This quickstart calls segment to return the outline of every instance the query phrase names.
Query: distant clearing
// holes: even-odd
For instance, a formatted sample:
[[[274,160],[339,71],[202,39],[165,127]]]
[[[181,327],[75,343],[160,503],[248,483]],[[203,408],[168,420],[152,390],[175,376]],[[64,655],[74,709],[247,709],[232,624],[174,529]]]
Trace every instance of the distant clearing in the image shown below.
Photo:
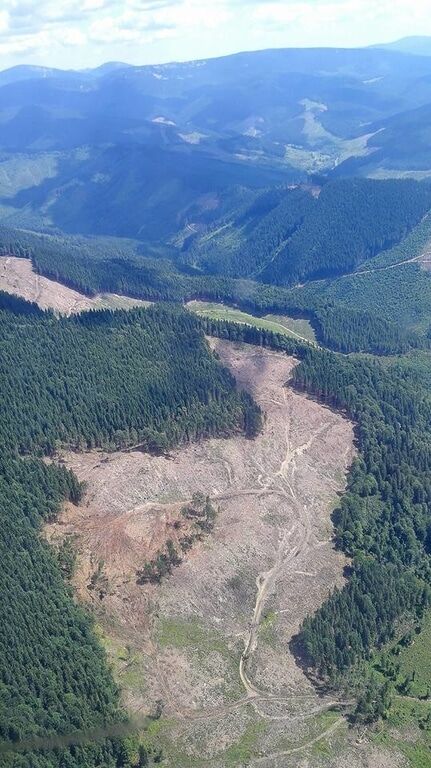
[[[197,314],[209,317],[215,319],[226,320],[249,325],[303,340],[316,344],[316,338],[311,324],[306,319],[295,319],[287,316],[268,314],[262,317],[258,317],[235,308],[220,303],[216,303],[199,301],[192,301],[187,304],[188,308]]]
[[[19,191],[40,185],[46,179],[52,179],[57,175],[60,157],[59,153],[53,152],[48,153],[42,153],[35,156],[15,154],[4,159],[0,160],[0,196],[2,199],[9,198],[13,198]]]
[[[29,301],[35,302],[43,309],[51,308],[57,313],[67,315],[91,309],[120,308],[129,308],[133,306],[146,306],[151,303],[114,294],[102,294],[91,297],[82,294],[55,281],[39,275],[33,271],[30,259],[3,256],[5,257],[0,257],[0,290],[17,295]]]
[[[364,157],[371,153],[367,142],[374,134],[364,134],[352,139],[342,138],[326,130],[319,119],[320,114],[327,111],[328,107],[324,104],[305,98],[300,102],[304,109],[302,116],[304,122],[303,131],[306,142],[306,147],[289,144],[285,145],[285,153],[284,160],[292,166],[308,172],[317,172],[331,169],[351,157]]]
[[[215,340],[211,344],[241,385],[249,390],[266,413],[263,432],[253,441],[244,438],[212,439],[184,447],[169,456],[152,456],[138,452],[65,454],[60,459],[88,484],[80,507],[67,506],[57,522],[46,529],[50,541],[73,536],[79,553],[75,585],[81,599],[92,603],[103,639],[130,711],[144,713],[155,710],[157,700],[163,702],[163,716],[158,722],[154,740],[162,746],[167,766],[241,766],[255,757],[272,767],[278,754],[303,756],[327,738],[332,740],[345,725],[339,714],[329,711],[336,701],[333,696],[319,697],[289,652],[289,640],[307,614],[314,612],[334,586],[343,582],[344,555],[334,550],[330,514],[340,492],[344,491],[346,473],[354,455],[352,425],[343,417],[285,386],[296,363],[292,358],[265,349]],[[214,531],[182,555],[183,561],[159,584],[137,585],[136,572],[172,540],[175,544],[190,528],[180,511],[197,491],[209,496],[217,512]]]

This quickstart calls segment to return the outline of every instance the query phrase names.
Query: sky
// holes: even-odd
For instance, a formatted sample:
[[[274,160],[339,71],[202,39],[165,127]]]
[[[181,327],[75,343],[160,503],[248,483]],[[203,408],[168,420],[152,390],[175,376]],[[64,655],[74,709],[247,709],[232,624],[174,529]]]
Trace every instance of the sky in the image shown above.
[[[106,61],[122,61],[134,64],[160,63],[213,57],[240,51],[276,47],[336,46],[353,47],[394,40],[407,35],[431,35],[430,0],[131,0],[0,0],[0,70],[21,63],[77,69],[97,66]]]

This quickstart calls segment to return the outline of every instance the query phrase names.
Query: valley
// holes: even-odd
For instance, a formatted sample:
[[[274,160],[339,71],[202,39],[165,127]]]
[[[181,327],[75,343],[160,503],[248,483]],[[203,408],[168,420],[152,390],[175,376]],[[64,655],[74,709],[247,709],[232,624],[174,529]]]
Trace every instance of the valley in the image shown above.
[[[166,759],[175,747],[176,766],[202,765],[202,758],[218,766],[243,763],[226,757],[254,731],[253,755],[275,754],[288,741],[295,748],[324,736],[327,729],[344,724],[331,709],[337,705],[337,696],[319,696],[292,657],[288,643],[303,619],[323,601],[332,587],[343,582],[344,556],[333,549],[330,512],[344,486],[346,472],[354,455],[352,427],[347,420],[285,386],[295,362],[280,353],[214,340],[210,345],[234,374],[239,386],[247,388],[265,412],[264,430],[253,442],[242,437],[210,440],[174,451],[168,456],[152,456],[138,452],[61,454],[61,461],[86,483],[86,493],[78,509],[68,505],[56,522],[45,530],[51,543],[71,536],[79,554],[74,586],[82,601],[91,603],[129,712],[148,714],[162,701],[161,738]],[[161,585],[137,585],[137,571],[172,539],[177,547],[179,535],[189,531],[180,510],[198,492],[209,496],[217,511],[214,533],[197,542]]]
[[[0,382],[0,765],[5,768],[344,768],[430,768],[431,764],[431,207],[431,38],[408,38],[391,44],[364,48],[269,48],[213,58],[137,66],[119,61],[81,69],[21,65],[0,72]],[[115,25],[102,26],[112,1],[86,9],[116,59]],[[11,6],[9,34],[28,25]],[[140,3],[153,18],[171,2]],[[277,3],[253,5],[263,21]],[[135,9],[130,9],[127,34],[134,35]]]

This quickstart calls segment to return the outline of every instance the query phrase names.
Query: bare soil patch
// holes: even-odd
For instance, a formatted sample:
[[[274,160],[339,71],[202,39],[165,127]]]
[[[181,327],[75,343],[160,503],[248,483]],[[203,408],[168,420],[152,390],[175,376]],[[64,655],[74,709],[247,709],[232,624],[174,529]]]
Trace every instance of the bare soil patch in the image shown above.
[[[417,259],[423,269],[427,271],[431,271],[431,242],[428,242],[423,252]]]
[[[211,346],[235,375],[239,385],[249,390],[266,413],[263,432],[253,442],[244,438],[213,439],[178,450],[168,457],[138,453],[67,453],[61,458],[88,486],[80,507],[66,506],[59,520],[46,531],[51,540],[69,535],[77,536],[79,561],[75,583],[80,599],[91,602],[130,710],[144,713],[153,711],[157,701],[164,702],[164,719],[159,735],[168,758],[172,747],[176,766],[191,764],[240,765],[244,749],[256,757],[284,752],[278,744],[316,744],[318,716],[329,715],[335,698],[318,696],[289,651],[289,641],[306,615],[314,611],[335,585],[343,583],[344,556],[333,549],[330,513],[345,485],[346,474],[354,454],[352,424],[343,417],[285,386],[296,362],[281,353],[217,340]],[[181,508],[197,491],[209,496],[219,510],[213,531],[184,555],[182,563],[159,585],[137,585],[136,571],[171,539],[176,545],[190,524],[181,514]],[[328,736],[338,729],[333,717],[321,726]]]
[[[114,294],[100,294],[93,297],[89,297],[48,278],[39,275],[33,271],[31,261],[28,259],[4,256],[0,258],[0,290],[17,295],[29,301],[35,302],[43,309],[51,308],[57,313],[68,315],[91,309],[114,308],[129,308],[133,306],[148,305],[149,303],[140,300]]]

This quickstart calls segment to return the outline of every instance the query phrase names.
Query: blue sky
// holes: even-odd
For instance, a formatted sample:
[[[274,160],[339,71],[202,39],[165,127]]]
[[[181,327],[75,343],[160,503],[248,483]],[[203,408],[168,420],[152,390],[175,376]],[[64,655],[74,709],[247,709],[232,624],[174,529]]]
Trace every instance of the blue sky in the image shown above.
[[[431,35],[431,0],[283,0],[164,0],[0,0],[0,69],[20,63],[79,68],[94,66],[109,60],[118,60],[141,64],[211,57],[244,50],[291,46],[359,46],[392,40],[407,35]]]

